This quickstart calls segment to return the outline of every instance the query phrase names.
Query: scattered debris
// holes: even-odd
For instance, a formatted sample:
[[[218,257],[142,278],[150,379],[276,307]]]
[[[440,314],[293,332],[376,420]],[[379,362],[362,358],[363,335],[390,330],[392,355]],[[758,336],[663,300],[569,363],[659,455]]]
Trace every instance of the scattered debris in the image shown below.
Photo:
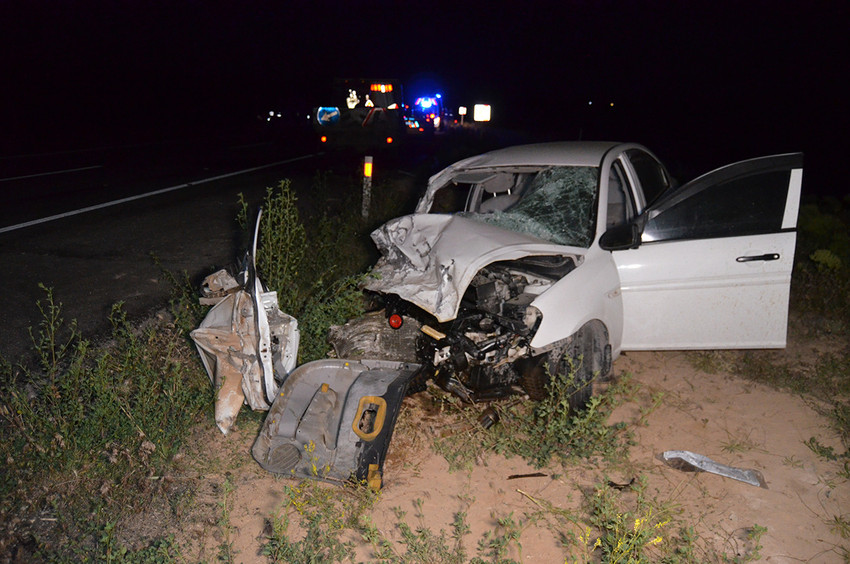
[[[365,482],[374,490],[381,489],[383,463],[408,384],[419,369],[419,365],[379,360],[352,361],[332,359],[308,362],[294,370],[283,383],[252,449],[253,457],[268,471],[285,475],[335,481],[353,479],[359,482]]]
[[[479,424],[485,429],[488,429],[500,421],[500,416],[498,412],[494,407],[490,406],[485,409],[481,414],[478,419]]]
[[[681,471],[696,472],[704,471],[741,481],[761,488],[768,489],[763,475],[758,470],[737,468],[718,463],[703,455],[688,451],[672,450],[661,453],[660,459],[670,466]]]
[[[207,277],[204,282],[201,303],[215,304],[197,329],[190,334],[198,349],[203,363],[216,391],[215,416],[216,424],[225,435],[229,432],[243,403],[247,403],[253,410],[267,410],[275,398],[279,384],[295,367],[300,336],[297,320],[279,310],[276,292],[266,292],[256,273],[255,258],[259,218],[255,232],[253,254],[246,254],[238,281],[225,271],[219,271]]]
[[[201,292],[202,296],[199,300],[200,305],[214,305],[218,303],[228,295],[235,293],[240,288],[239,283],[224,269],[222,269],[206,277],[202,285]]]
[[[608,481],[607,484],[610,487],[619,490],[623,490],[631,486],[635,483],[636,479],[634,477],[626,483],[618,483],[611,480]]]
[[[508,475],[507,480],[519,479],[523,478],[542,477],[547,477],[548,475],[544,473],[538,472],[533,473],[521,474]]]

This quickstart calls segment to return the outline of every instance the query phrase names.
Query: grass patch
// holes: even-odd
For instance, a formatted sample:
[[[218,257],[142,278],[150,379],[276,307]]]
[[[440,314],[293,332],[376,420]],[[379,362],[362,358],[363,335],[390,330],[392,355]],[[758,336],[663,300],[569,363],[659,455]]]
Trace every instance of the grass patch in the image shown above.
[[[370,529],[363,521],[365,512],[375,501],[377,495],[364,485],[346,485],[342,487],[334,487],[309,480],[304,480],[295,485],[284,485],[283,490],[286,500],[280,511],[274,517],[271,524],[272,531],[262,550],[271,562],[292,563],[337,562],[353,558],[355,544],[352,540],[344,538],[348,530],[366,532]]]
[[[499,414],[500,423],[487,430],[477,420],[478,413],[464,407],[457,398],[435,391],[435,401],[442,403],[446,414],[453,419],[450,434],[434,439],[434,450],[445,457],[452,469],[468,468],[490,453],[521,457],[537,467],[545,466],[553,459],[560,462],[574,461],[597,456],[613,459],[625,458],[630,436],[625,423],[608,424],[608,418],[614,408],[637,392],[628,374],[592,398],[584,410],[570,411],[568,390],[572,389],[573,374],[559,374],[553,376],[548,384],[549,396],[541,402],[504,402],[492,404]]]
[[[476,539],[472,538],[467,514],[475,500],[467,497],[447,529],[433,529],[421,499],[413,500],[413,513],[398,507],[392,508],[394,523],[390,531],[381,530],[372,519],[371,512],[380,496],[367,488],[349,484],[342,488],[307,480],[284,486],[285,502],[271,522],[263,553],[272,562],[303,563],[357,561],[450,564],[516,563],[523,560],[522,537],[531,526],[544,526],[561,540],[566,563],[615,562],[685,564],[708,562],[751,562],[760,559],[760,539],[767,529],[754,523],[736,543],[733,556],[706,548],[694,528],[682,523],[673,504],[649,498],[646,479],[641,476],[624,488],[613,488],[603,480],[585,493],[584,508],[575,512],[557,507],[548,501],[519,490],[537,509],[521,514],[493,515],[494,526]],[[834,527],[843,531],[847,521],[835,519]]]
[[[283,180],[274,188],[268,188],[261,206],[263,211],[256,259],[260,277],[269,289],[277,292],[281,310],[298,319],[301,333],[299,364],[325,357],[329,349],[326,341],[328,328],[363,314],[363,297],[359,287],[365,276],[364,272],[374,257],[368,234],[378,223],[399,213],[400,198],[387,182],[377,184],[373,189],[374,212],[367,219],[361,218],[360,207],[353,196],[349,196],[335,215],[323,214],[306,226],[301,220],[297,197],[289,180]],[[328,192],[328,183],[340,180],[325,173],[317,173],[313,180],[314,188],[320,193]],[[247,203],[240,194],[241,211],[237,220],[244,228],[248,228],[249,211]]]
[[[110,341],[98,348],[81,338],[74,324],[64,325],[61,304],[54,302],[52,291],[44,287],[46,298],[38,303],[44,319],[32,336],[36,364],[3,362],[0,372],[0,456],[6,462],[0,477],[0,491],[3,501],[0,513],[5,539],[14,538],[21,520],[11,516],[31,515],[44,527],[30,533],[42,555],[122,551],[114,543],[115,523],[123,513],[143,508],[157,491],[156,478],[165,470],[198,417],[212,402],[211,388],[182,332],[172,323],[157,318],[138,328],[132,326],[119,303],[111,310],[112,333]]]

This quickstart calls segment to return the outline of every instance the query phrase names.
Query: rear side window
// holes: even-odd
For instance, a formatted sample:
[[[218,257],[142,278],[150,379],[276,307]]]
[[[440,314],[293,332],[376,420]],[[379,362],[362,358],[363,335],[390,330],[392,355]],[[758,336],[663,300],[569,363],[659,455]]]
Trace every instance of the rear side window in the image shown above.
[[[669,186],[669,181],[661,165],[649,155],[639,150],[633,149],[627,151],[627,155],[636,173],[646,200],[646,205],[653,203]]]
[[[732,179],[710,186],[678,202],[648,220],[643,236],[644,242],[680,239],[699,239],[762,234],[781,231],[790,174],[788,170],[775,170]]]

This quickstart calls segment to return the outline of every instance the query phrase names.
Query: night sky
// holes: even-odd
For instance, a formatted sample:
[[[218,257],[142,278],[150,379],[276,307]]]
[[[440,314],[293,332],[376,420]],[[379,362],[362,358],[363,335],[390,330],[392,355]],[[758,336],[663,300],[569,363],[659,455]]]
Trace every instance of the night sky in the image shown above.
[[[705,167],[770,153],[801,150],[806,153],[806,179],[841,195],[850,189],[832,184],[841,180],[847,125],[850,10],[847,3],[721,2],[363,2],[148,2],[110,1],[1,2],[0,12],[0,75],[2,79],[2,154],[208,134],[238,130],[272,108],[293,115],[327,102],[334,77],[381,77],[402,79],[406,98],[439,90],[449,106],[492,103],[495,127],[524,130],[541,139],[613,139],[642,142],[668,160]]]

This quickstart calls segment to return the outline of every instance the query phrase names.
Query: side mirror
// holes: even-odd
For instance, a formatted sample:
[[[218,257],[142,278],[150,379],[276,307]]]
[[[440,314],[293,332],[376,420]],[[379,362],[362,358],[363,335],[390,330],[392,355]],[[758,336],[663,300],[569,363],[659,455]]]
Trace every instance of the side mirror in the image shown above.
[[[599,245],[602,249],[611,251],[616,250],[622,250],[639,247],[641,240],[641,235],[638,227],[635,223],[631,222],[625,224],[617,225],[607,230],[600,238]]]

